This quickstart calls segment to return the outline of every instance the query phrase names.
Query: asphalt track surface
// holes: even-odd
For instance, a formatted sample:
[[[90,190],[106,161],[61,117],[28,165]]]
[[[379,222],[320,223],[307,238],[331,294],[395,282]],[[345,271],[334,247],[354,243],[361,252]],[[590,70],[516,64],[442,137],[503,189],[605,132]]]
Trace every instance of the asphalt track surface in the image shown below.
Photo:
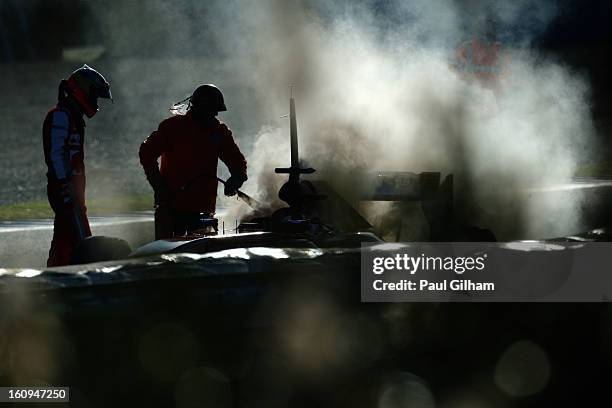
[[[557,192],[608,188],[612,188],[612,178],[588,178],[577,178],[569,183],[537,188],[532,188],[521,190],[527,193],[536,193]],[[141,211],[113,216],[99,217],[89,217],[91,227],[100,227],[147,222],[152,222],[153,218],[153,211]],[[30,219],[28,220],[0,221],[0,234],[4,234],[14,232],[45,230],[53,229],[53,219]],[[225,210],[221,209],[217,216],[223,216]]]
[[[90,217],[89,219],[91,228],[113,226],[140,223],[147,223],[153,221],[153,211],[146,211],[107,217]],[[0,235],[5,234],[19,232],[42,231],[53,230],[53,219],[34,219],[32,220],[26,220],[6,221],[0,222]]]
[[[53,231],[53,219],[37,219],[35,220],[11,221],[0,222],[0,265],[5,268],[24,267],[40,267],[45,266]],[[153,216],[152,212],[142,212],[106,217],[89,217],[93,235],[101,235],[117,237],[127,240],[131,247],[135,248],[153,240],[154,236]]]
[[[27,267],[40,267],[45,265],[48,250],[52,235],[53,221],[49,219],[33,219],[35,220],[8,221],[0,222],[0,267],[6,268]],[[147,212],[137,212],[108,217],[90,217],[93,234],[117,237],[127,240],[131,247],[135,249],[154,240],[153,216],[152,211]],[[612,179],[581,178],[568,183],[541,188],[530,189],[524,192],[545,194],[552,193],[560,193],[580,190],[602,196],[610,195],[612,188]],[[221,210],[216,216],[222,218],[225,211]],[[581,231],[573,231],[569,233],[577,233]]]
[[[40,267],[45,266],[53,231],[53,219],[33,219],[28,220],[4,221],[0,222],[0,267],[5,268],[30,267]],[[154,240],[153,211],[143,211],[102,217],[89,217],[93,235],[99,235],[115,237],[124,239],[135,249]],[[221,220],[228,211],[224,208],[218,208],[216,216]]]

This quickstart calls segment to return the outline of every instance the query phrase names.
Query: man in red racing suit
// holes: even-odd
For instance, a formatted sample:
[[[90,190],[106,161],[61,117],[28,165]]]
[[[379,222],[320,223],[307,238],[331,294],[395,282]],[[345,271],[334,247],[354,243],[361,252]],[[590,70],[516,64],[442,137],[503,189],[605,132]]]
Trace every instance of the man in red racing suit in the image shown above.
[[[91,235],[85,203],[84,132],[85,123],[82,115],[92,118],[97,111],[97,98],[111,98],[110,88],[105,79],[96,71],[85,65],[71,74],[68,80],[62,80],[59,87],[58,104],[48,112],[43,123],[43,144],[45,161],[47,165],[47,194],[50,205],[55,214],[53,236],[47,266],[59,266],[69,264],[74,250],[79,241]]]
[[[245,158],[234,141],[231,130],[216,118],[218,112],[226,110],[222,94],[214,85],[202,85],[195,90],[188,103],[188,111],[183,115],[176,115],[161,122],[158,128],[141,144],[139,154],[141,163],[148,179],[155,192],[155,231],[156,239],[169,238],[185,234],[188,229],[186,221],[203,213],[211,217],[215,211],[217,188],[217,167],[219,158],[228,166],[231,176],[225,184],[225,195],[234,195],[247,178],[246,173],[247,167]],[[157,161],[161,156],[161,164]]]

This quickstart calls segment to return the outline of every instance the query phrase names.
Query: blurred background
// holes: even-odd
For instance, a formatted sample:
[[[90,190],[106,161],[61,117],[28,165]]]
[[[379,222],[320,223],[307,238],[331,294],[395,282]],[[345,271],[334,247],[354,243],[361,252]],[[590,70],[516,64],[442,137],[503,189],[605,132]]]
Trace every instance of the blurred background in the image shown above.
[[[427,2],[362,0],[357,2],[289,1],[173,1],[1,0],[0,5],[0,81],[1,87],[0,218],[50,217],[45,198],[45,171],[41,143],[41,123],[47,111],[55,104],[58,81],[86,62],[103,73],[111,84],[116,103],[102,104],[100,113],[86,124],[87,193],[93,213],[150,209],[150,191],[138,162],[138,146],[168,114],[169,105],[188,96],[199,83],[216,83],[225,93],[229,110],[221,115],[250,161],[246,191],[274,201],[279,181],[269,176],[271,169],[288,162],[286,113],[289,84],[295,85],[303,159],[319,170],[317,176],[332,181],[338,190],[350,195],[356,173],[367,170],[439,171],[456,174],[459,211],[474,224],[490,228],[502,239],[564,235],[581,229],[580,193],[558,199],[529,200],[506,190],[563,183],[575,176],[612,175],[609,162],[610,90],[609,66],[611,6],[605,1],[519,1],[511,3],[484,0]]]

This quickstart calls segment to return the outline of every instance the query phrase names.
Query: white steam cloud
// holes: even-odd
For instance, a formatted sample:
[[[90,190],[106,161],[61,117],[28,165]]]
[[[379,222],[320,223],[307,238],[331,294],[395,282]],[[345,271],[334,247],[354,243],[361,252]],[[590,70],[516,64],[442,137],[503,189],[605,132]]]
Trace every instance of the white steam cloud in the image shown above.
[[[240,75],[258,91],[260,103],[268,107],[270,117],[286,112],[288,82],[298,85],[298,120],[302,158],[345,194],[359,186],[359,170],[439,171],[455,174],[459,216],[462,222],[490,228],[501,238],[538,237],[569,233],[580,228],[579,197],[522,193],[525,189],[568,182],[593,138],[587,83],[560,64],[537,55],[529,47],[531,37],[544,29],[556,11],[550,2],[518,2],[511,6],[479,1],[460,9],[455,2],[375,2],[349,7],[269,1],[236,6],[238,20],[246,40],[228,60],[234,62]],[[458,45],[481,33],[488,18],[495,21],[499,35],[502,72],[493,83],[467,79],[452,66]],[[272,168],[288,164],[288,125],[284,124],[260,129],[251,158],[251,187],[265,188],[265,196],[270,198],[283,179],[276,175],[277,183],[269,183]],[[253,175],[265,175],[265,182]],[[500,41],[509,37],[508,45]]]
[[[553,1],[494,2],[490,1],[347,1],[343,2],[262,0],[255,2],[237,0],[202,2],[186,0],[172,3],[152,1],[144,11],[132,3],[107,11],[92,3],[104,18],[108,40],[121,58],[111,72],[115,83],[124,89],[123,99],[131,104],[130,120],[123,125],[141,141],[167,113],[167,107],[203,82],[214,82],[224,90],[230,111],[221,116],[234,130],[239,144],[248,155],[250,178],[244,188],[264,200],[273,200],[283,177],[273,174],[273,167],[289,165],[288,120],[279,118],[288,112],[288,84],[296,85],[301,158],[319,171],[314,176],[330,181],[342,193],[351,194],[360,186],[359,173],[368,170],[438,171],[455,174],[458,221],[492,229],[499,239],[552,236],[574,232],[580,228],[579,196],[521,193],[522,189],[567,182],[594,139],[589,107],[589,88],[586,81],[561,64],[537,54],[530,46],[533,39],[545,30],[558,11]],[[490,35],[493,30],[500,45],[501,74],[492,82],[470,79],[454,67],[458,47],[474,38]],[[130,97],[131,91],[146,96],[147,112]],[[148,57],[147,52],[158,46],[169,58]],[[143,14],[138,28],[127,23],[137,13]],[[141,57],[129,55],[137,43]]]

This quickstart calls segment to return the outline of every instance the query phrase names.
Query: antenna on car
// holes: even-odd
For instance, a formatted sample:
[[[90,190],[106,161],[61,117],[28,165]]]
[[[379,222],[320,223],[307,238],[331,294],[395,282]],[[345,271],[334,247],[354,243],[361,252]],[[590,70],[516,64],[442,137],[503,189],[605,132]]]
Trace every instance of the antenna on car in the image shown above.
[[[299,154],[297,130],[297,123],[295,101],[293,94],[293,84],[290,87],[290,111],[289,115],[290,119],[290,141],[291,163],[289,168],[275,168],[275,173],[280,174],[289,174],[289,181],[298,182],[301,174],[313,174],[316,170],[312,168],[301,168],[299,161]]]
[[[303,218],[302,209],[314,200],[322,199],[326,197],[317,193],[313,185],[307,181],[300,181],[300,175],[305,174],[312,174],[316,170],[312,168],[301,168],[300,163],[297,129],[297,121],[295,101],[293,93],[293,86],[290,86],[290,148],[290,167],[284,168],[276,168],[275,173],[289,175],[288,181],[281,187],[278,194],[279,198],[287,203],[292,210],[292,218],[295,219]]]

